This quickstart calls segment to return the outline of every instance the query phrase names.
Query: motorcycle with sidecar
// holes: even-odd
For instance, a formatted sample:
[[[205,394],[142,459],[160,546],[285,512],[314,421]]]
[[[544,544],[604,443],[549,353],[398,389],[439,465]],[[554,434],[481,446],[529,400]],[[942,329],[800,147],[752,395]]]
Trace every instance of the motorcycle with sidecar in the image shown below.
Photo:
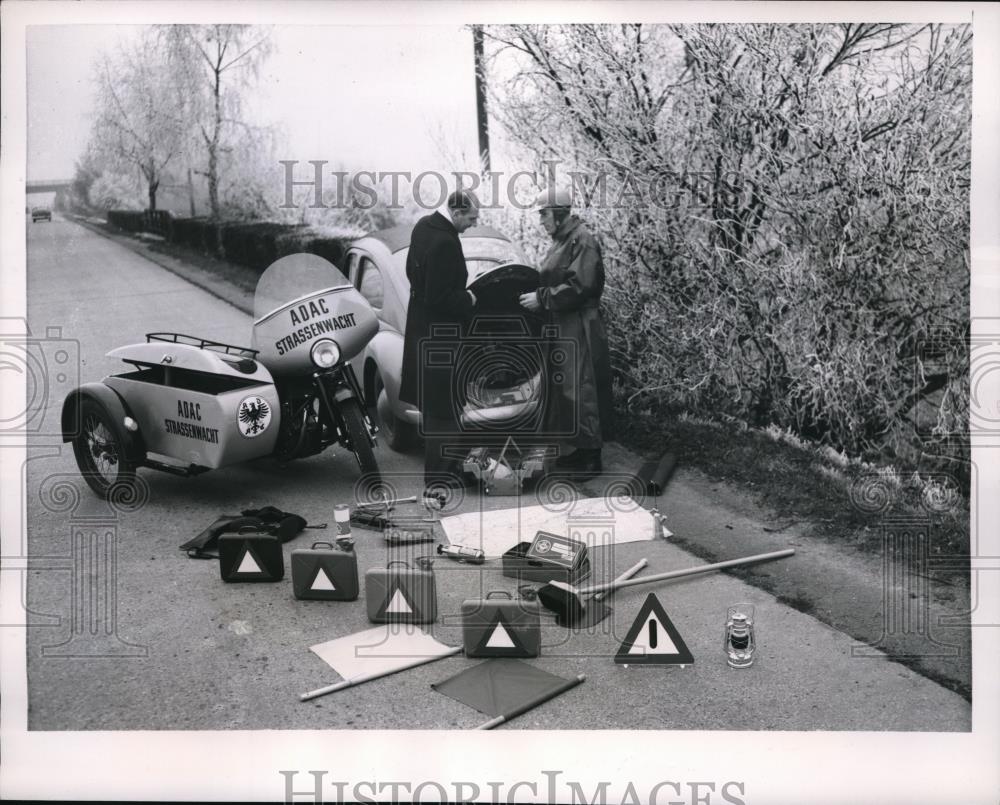
[[[255,290],[251,346],[244,347],[178,333],[148,333],[145,342],[124,346],[107,353],[131,366],[131,370],[77,387],[65,400],[62,408],[63,440],[71,443],[79,470],[94,492],[104,497],[115,484],[129,483],[141,466],[187,477],[266,455],[284,461],[314,455],[337,443],[354,453],[362,474],[377,479],[379,470],[374,452],[377,428],[368,415],[361,388],[350,362],[378,332],[378,320],[370,305],[335,266],[315,254],[293,254],[277,260],[262,273]]]

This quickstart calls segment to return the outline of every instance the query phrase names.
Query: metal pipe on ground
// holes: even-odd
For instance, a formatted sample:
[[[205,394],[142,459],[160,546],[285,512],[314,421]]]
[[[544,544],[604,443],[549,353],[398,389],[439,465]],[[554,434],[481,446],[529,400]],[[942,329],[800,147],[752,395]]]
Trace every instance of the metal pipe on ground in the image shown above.
[[[661,496],[676,468],[677,462],[676,455],[668,451],[662,455],[658,461],[650,461],[643,464],[638,473],[638,478],[644,482],[646,494],[656,497]]]

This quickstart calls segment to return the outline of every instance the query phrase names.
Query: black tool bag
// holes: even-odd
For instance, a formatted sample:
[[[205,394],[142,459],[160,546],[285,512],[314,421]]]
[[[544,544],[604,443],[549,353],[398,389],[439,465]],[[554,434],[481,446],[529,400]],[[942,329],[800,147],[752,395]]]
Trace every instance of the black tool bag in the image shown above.
[[[186,551],[189,558],[210,559],[218,558],[219,554],[213,552],[222,534],[238,534],[242,531],[251,530],[277,538],[279,544],[290,540],[309,527],[306,520],[298,515],[282,511],[272,506],[266,506],[259,509],[244,510],[240,516],[226,515],[221,516],[212,524],[193,539],[183,544],[180,549]],[[321,528],[326,525],[314,526]]]

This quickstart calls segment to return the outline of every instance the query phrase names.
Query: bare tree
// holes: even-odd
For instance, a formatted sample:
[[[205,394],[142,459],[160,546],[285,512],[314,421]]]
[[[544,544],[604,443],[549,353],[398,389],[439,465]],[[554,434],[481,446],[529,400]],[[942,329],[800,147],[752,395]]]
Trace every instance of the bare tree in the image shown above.
[[[89,205],[90,190],[95,181],[100,177],[104,169],[104,161],[92,138],[84,152],[75,164],[74,175],[70,191],[70,207],[80,207],[86,209]]]
[[[138,169],[146,185],[149,209],[156,210],[157,190],[171,164],[178,162],[185,145],[184,124],[179,96],[165,61],[159,53],[149,32],[145,32],[136,43],[121,43],[114,53],[104,55],[98,63],[96,73],[97,103],[92,142],[110,166],[120,173]]]
[[[220,191],[223,156],[238,135],[242,137],[250,126],[243,118],[241,93],[257,78],[260,67],[272,50],[269,30],[255,26],[239,25],[178,25],[159,27],[158,35],[166,52],[171,71],[185,104],[185,119],[190,123],[204,158],[204,166],[199,172],[207,178],[210,212],[217,222],[221,216],[221,200]]]

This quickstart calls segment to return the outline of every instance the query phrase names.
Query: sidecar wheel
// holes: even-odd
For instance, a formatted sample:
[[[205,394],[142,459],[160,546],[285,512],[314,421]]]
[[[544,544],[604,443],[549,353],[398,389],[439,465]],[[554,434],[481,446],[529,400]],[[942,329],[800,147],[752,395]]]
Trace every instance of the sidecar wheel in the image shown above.
[[[120,431],[121,425],[115,422],[104,407],[92,399],[83,399],[80,404],[80,431],[73,440],[73,449],[78,467],[85,481],[98,496],[106,497],[109,489],[116,484],[129,483],[135,479],[136,464],[125,456],[124,441]]]
[[[360,403],[355,398],[342,403],[341,413],[346,430],[351,443],[352,449],[361,469],[362,475],[366,476],[370,475],[375,476],[380,472],[368,435],[368,430],[363,417]]]

